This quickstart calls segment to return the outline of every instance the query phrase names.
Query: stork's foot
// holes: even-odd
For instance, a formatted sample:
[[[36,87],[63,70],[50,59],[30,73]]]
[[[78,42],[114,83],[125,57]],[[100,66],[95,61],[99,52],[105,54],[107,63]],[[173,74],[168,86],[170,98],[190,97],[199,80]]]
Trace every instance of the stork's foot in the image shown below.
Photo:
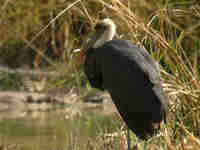
[[[144,145],[141,143],[136,143],[131,150],[143,150],[144,149]]]

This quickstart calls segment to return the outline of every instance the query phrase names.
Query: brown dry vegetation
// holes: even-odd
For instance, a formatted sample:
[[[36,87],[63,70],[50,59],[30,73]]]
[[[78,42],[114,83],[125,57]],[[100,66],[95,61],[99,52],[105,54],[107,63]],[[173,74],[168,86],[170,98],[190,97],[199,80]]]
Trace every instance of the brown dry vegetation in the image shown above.
[[[160,64],[163,86],[170,99],[170,109],[167,126],[164,129],[161,136],[152,139],[148,144],[147,149],[168,149],[173,150],[200,149],[200,47],[200,5],[198,0],[153,0],[149,1],[145,0],[58,0],[47,1],[47,0],[38,1],[40,0],[31,1],[21,0],[19,1],[11,0],[0,1],[1,10],[0,21],[0,59],[0,64],[12,67],[21,67],[25,65],[39,69],[48,68],[57,72],[64,72],[65,76],[65,80],[57,85],[62,86],[70,83],[70,87],[74,86],[85,89],[87,83],[81,69],[81,65],[75,66],[74,62],[75,56],[71,59],[73,49],[81,48],[86,41],[89,33],[93,32],[93,28],[95,24],[100,18],[111,17],[117,25],[117,39],[121,38],[126,39],[145,47],[154,58]],[[91,148],[98,147],[97,144],[89,144],[87,149]],[[115,149],[111,147],[103,147],[107,149]],[[7,76],[0,76],[4,80]],[[64,8],[65,12],[59,14]],[[58,14],[58,17],[52,21]],[[52,85],[51,89],[56,87]],[[97,141],[90,141],[94,143]]]

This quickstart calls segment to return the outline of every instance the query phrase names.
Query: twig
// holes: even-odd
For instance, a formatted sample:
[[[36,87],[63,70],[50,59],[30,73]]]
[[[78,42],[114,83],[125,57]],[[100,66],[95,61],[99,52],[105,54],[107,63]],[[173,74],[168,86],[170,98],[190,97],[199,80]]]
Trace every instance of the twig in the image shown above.
[[[47,72],[49,71],[40,71],[38,72],[37,70],[25,69],[20,69],[22,68],[16,69],[11,69],[11,68],[0,65],[0,73],[3,72],[13,74],[18,74],[27,75],[38,76],[36,75],[45,76],[51,76],[58,77],[63,76],[63,74],[59,72],[51,71]]]
[[[33,38],[30,42],[31,45],[33,41],[34,42],[37,38],[38,37],[53,23],[62,15],[68,10],[81,1],[83,0],[78,0],[76,1],[68,6],[68,7],[63,10],[54,18],[39,32],[38,32],[34,38]]]
[[[1,10],[4,10],[7,6],[10,1],[11,0],[6,0],[1,8]]]

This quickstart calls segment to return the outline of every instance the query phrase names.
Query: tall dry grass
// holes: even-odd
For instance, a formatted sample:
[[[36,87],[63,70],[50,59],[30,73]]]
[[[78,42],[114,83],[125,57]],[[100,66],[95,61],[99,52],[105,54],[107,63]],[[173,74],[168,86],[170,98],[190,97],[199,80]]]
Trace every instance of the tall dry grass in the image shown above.
[[[72,0],[61,2],[55,1],[55,6],[58,10],[53,11],[55,17],[51,17],[49,23],[43,24],[43,28],[40,28],[37,33],[30,37],[25,35],[21,35],[21,40],[25,43],[26,47],[35,51],[38,56],[45,60],[59,72],[64,70],[67,78],[65,84],[69,80],[80,89],[86,85],[84,76],[81,72],[81,66],[74,66],[74,59],[70,59],[74,49],[81,48],[85,43],[89,33],[93,32],[93,29],[97,21],[102,18],[109,17],[113,19],[117,26],[117,34],[116,38],[130,40],[134,43],[146,48],[149,52],[160,65],[164,89],[170,100],[170,108],[168,120],[168,124],[163,131],[161,136],[152,140],[150,145],[160,144],[160,149],[191,149],[199,149],[200,145],[199,136],[200,138],[200,21],[200,6],[198,1],[190,0],[175,1],[165,0],[154,0],[150,1],[144,0],[95,0]],[[52,58],[49,58],[44,52],[41,45],[36,44],[45,34],[51,37],[51,48],[53,52],[61,58],[61,63],[65,61],[65,65],[61,65]],[[7,6],[7,0],[2,7],[3,12]],[[59,41],[61,44],[55,45],[55,41]]]
[[[158,4],[153,3],[151,4],[146,1],[124,1],[116,0],[111,2],[100,0],[93,1],[82,1],[79,5],[74,7],[79,7],[90,26],[93,27],[98,20],[103,17],[111,17],[118,26],[118,36],[115,38],[121,38],[133,41],[135,43],[145,47],[160,64],[163,83],[163,86],[170,99],[170,109],[167,128],[168,132],[163,135],[163,139],[158,142],[167,144],[167,149],[186,149],[191,148],[198,149],[200,146],[199,136],[200,130],[200,112],[199,108],[200,104],[200,77],[199,73],[200,45],[199,27],[200,25],[198,19],[200,19],[200,6],[196,3],[191,1],[173,2],[168,1],[166,2],[159,1]],[[90,3],[95,3],[96,6],[101,6],[98,14],[91,14]]]

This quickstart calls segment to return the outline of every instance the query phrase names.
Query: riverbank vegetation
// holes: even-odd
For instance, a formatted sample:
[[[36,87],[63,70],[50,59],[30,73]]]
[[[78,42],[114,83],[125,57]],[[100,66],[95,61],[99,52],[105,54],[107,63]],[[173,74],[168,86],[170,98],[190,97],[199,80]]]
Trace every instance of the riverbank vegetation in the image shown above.
[[[93,33],[94,26],[99,19],[107,17],[113,19],[117,26],[117,34],[116,39],[126,39],[146,48],[156,61],[160,64],[161,74],[164,89],[170,100],[170,107],[168,120],[168,124],[164,128],[160,137],[156,137],[148,143],[147,149],[169,149],[171,150],[200,149],[200,45],[200,3],[196,0],[153,0],[149,1],[145,0],[51,0],[53,1],[41,0],[29,1],[25,0],[15,1],[6,0],[0,2],[0,7],[1,11],[0,18],[0,84],[0,90],[6,90],[15,89],[21,87],[20,90],[26,90],[27,79],[29,75],[25,74],[12,73],[6,72],[6,68],[13,70],[19,68],[23,70],[34,70],[39,73],[33,78],[41,81],[43,86],[41,90],[46,92],[53,91],[69,92],[72,89],[80,95],[86,93],[91,90],[82,70],[81,60],[79,60],[79,52],[73,52],[81,49],[87,40],[89,34]],[[87,149],[98,149],[98,140],[90,141]],[[40,74],[40,72],[54,72],[56,75],[45,76]],[[33,89],[28,81],[28,90],[32,89],[36,91],[41,89]],[[108,144],[107,149],[116,149]],[[67,10],[55,19],[64,9]],[[103,135],[103,142],[107,141]],[[118,143],[121,141],[118,135]],[[111,141],[116,143],[116,140]]]

